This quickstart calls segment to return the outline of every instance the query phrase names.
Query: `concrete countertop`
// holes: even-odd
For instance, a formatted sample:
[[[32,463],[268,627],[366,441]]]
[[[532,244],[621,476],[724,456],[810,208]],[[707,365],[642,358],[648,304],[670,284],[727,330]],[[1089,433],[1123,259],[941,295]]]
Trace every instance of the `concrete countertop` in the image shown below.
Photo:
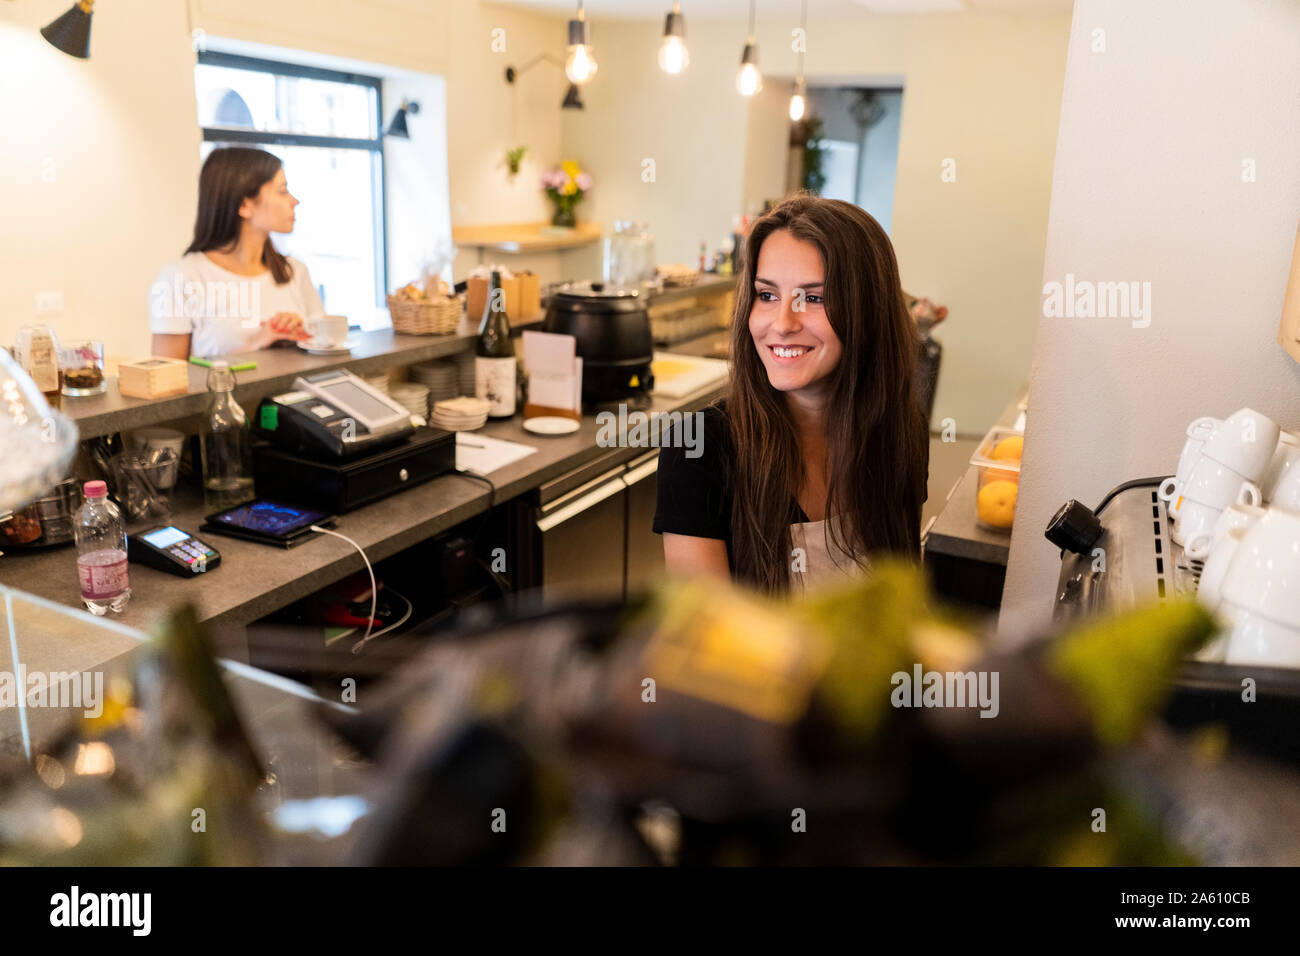
[[[246,409],[254,408],[263,397],[289,389],[296,377],[345,367],[359,376],[370,376],[394,367],[460,354],[472,348],[476,326],[464,316],[455,334],[438,336],[397,334],[390,329],[350,333],[349,338],[357,343],[349,353],[336,356],[313,356],[292,345],[224,356],[232,366],[248,360],[259,363],[256,369],[236,373],[235,399]],[[119,392],[117,376],[109,376],[107,390],[100,395],[62,399],[62,411],[76,422],[82,440],[125,430],[167,423],[205,411],[207,400],[207,368],[189,366],[189,388],[185,394],[151,400],[126,397]],[[512,323],[514,329],[538,328],[545,318],[540,314],[528,320]]]
[[[204,539],[222,554],[221,565],[189,580],[137,564],[130,566],[132,597],[124,613],[108,617],[129,627],[145,630],[177,600],[192,600],[200,618],[217,627],[239,628],[365,567],[358,553],[344,541],[324,534],[289,551],[226,537],[204,535]],[[487,510],[491,493],[482,481],[450,473],[339,517],[335,530],[356,540],[375,563]],[[530,445],[538,451],[491,474],[497,504],[513,498],[604,455],[611,465],[638,458],[650,449],[631,447],[613,449],[597,446],[598,426],[594,415],[585,415],[577,432],[553,437],[534,435],[523,430],[521,417],[490,424],[476,433]],[[65,546],[26,554],[11,550],[0,557],[0,579],[5,585],[80,609],[74,548]],[[204,516],[199,489],[179,486],[172,499],[171,524],[196,534]],[[646,411],[651,413],[700,410],[724,392],[724,386],[713,386],[679,399],[654,398]],[[148,527],[153,523],[128,526],[129,533]]]
[[[1009,554],[1011,532],[997,532],[982,527],[976,523],[976,499],[978,484],[978,472],[976,466],[969,466],[950,492],[946,503],[929,530],[925,546],[927,552],[1006,566]],[[1019,405],[1028,393],[1025,385],[996,421],[995,426],[1012,427],[1020,412]]]

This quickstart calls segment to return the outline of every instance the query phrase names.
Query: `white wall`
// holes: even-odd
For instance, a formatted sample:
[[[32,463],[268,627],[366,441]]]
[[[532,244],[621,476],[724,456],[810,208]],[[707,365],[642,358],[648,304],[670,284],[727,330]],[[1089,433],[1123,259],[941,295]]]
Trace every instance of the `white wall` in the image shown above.
[[[905,87],[892,232],[906,289],[948,305],[952,314],[938,334],[946,345],[933,423],[952,417],[959,433],[982,434],[1028,377],[1069,26],[1069,15],[965,15],[875,16],[809,22],[806,66],[810,84],[862,82]],[[695,262],[701,238],[714,248],[746,205],[784,189],[787,99],[776,92],[796,68],[789,35],[797,20],[763,19],[761,4],[757,35],[769,95],[747,102],[733,83],[744,39],[744,23],[690,20],[691,67],[680,77],[666,77],[654,64],[659,29],[648,21],[594,23],[591,32],[601,71],[584,92],[588,111],[563,116],[566,151],[590,166],[597,182],[587,209],[598,219],[641,218],[651,223],[660,260]],[[957,161],[957,182],[941,182],[941,162],[950,157]],[[656,159],[657,182],[641,181],[642,159]]]
[[[191,25],[213,36],[327,54],[444,78],[451,218],[456,225],[539,220],[550,214],[536,181],[540,165],[560,159],[559,101],[563,93],[540,82],[520,85],[518,137],[532,145],[531,168],[512,187],[498,164],[511,140],[505,66],[543,50],[563,55],[563,19],[470,0],[210,0],[154,2],[101,4],[95,9],[90,60],[69,58],[46,43],[37,30],[59,11],[31,2],[0,4],[0,124],[6,139],[0,158],[0,195],[6,228],[0,232],[0,344],[11,343],[18,326],[35,320],[35,296],[38,291],[62,290],[66,310],[47,318],[62,336],[100,336],[111,355],[147,354],[147,291],[161,264],[177,257],[193,230],[200,142],[194,97]],[[559,278],[559,257],[547,256],[535,264],[547,279]],[[491,52],[492,29],[505,29],[506,52]],[[399,219],[397,224],[408,245],[419,227]],[[50,160],[56,181],[42,181]]]
[[[1172,474],[1188,422],[1203,413],[1220,417],[1250,405],[1286,426],[1300,426],[1300,368],[1276,342],[1300,205],[1300,5],[1292,0],[1078,0],[1071,36],[1043,280],[1063,282],[1066,272],[1093,281],[1151,282],[1151,319],[1147,328],[1134,328],[1131,320],[1039,318],[1030,390],[1025,456],[998,634],[1010,642],[1049,622],[1060,564],[1057,550],[1042,537],[1052,512],[1071,496],[1094,507],[1104,493],[1127,478]],[[1254,160],[1258,180],[1243,183],[1243,160]],[[1095,29],[1105,30],[1105,53],[1091,51]]]

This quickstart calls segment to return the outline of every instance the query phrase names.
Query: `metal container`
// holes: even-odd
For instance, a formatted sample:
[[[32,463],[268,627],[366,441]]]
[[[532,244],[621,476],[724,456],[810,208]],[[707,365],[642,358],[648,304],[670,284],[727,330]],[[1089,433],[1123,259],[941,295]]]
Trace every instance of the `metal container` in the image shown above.
[[[647,395],[652,387],[653,340],[646,303],[637,290],[607,287],[604,283],[580,283],[558,290],[550,300],[544,327],[547,332],[573,335],[576,340],[576,353],[583,360],[582,391],[584,405],[597,405]]]

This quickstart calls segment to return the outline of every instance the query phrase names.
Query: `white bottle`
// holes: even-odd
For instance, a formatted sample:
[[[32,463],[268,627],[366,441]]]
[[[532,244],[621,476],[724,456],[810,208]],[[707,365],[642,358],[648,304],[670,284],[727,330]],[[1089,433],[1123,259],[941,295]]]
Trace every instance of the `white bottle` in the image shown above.
[[[84,486],[85,502],[76,513],[74,521],[74,537],[78,555],[77,560],[81,597],[88,610],[101,617],[109,610],[120,613],[125,607],[131,595],[129,584],[126,534],[120,512],[107,497],[105,481],[89,481]]]

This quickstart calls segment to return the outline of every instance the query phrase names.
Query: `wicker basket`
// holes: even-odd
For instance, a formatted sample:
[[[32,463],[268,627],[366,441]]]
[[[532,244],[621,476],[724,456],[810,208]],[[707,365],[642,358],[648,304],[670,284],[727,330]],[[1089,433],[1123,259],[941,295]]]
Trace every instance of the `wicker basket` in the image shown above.
[[[463,299],[459,296],[441,297],[428,301],[405,301],[389,295],[387,299],[394,331],[398,333],[422,335],[427,334],[441,335],[454,333],[458,328],[463,309]]]

